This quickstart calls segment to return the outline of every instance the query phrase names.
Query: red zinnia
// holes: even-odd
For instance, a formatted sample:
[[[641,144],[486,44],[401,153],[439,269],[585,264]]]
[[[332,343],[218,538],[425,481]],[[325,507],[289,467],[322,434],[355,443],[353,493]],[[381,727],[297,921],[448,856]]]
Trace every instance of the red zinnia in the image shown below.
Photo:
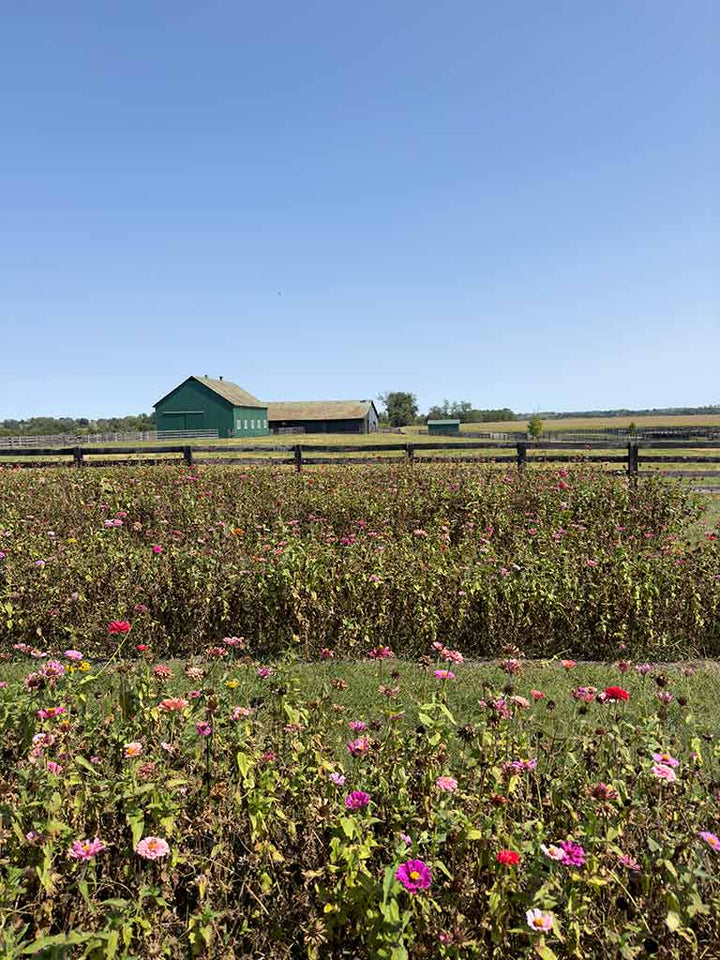
[[[504,849],[497,852],[496,859],[498,863],[506,865],[515,865],[519,864],[520,856],[518,852],[508,849]]]
[[[108,634],[123,634],[129,632],[131,629],[131,623],[125,620],[118,620],[112,621],[108,624]]]
[[[629,694],[625,689],[615,686],[611,686],[604,689],[605,700],[612,701],[617,701],[621,700],[625,701],[629,701]]]

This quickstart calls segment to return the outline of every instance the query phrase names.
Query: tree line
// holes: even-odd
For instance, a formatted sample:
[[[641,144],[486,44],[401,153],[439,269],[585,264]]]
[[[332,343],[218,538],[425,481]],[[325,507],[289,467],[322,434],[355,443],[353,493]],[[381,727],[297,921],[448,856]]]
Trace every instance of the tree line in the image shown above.
[[[426,414],[420,415],[416,394],[404,391],[389,391],[379,395],[379,400],[382,406],[382,419],[391,426],[402,426],[425,422],[429,420],[455,419],[465,423],[476,423],[502,421],[511,421],[517,419],[517,415],[509,408],[493,409],[479,409],[474,407],[470,401],[453,401],[445,399],[442,404],[430,407]]]
[[[63,417],[37,417],[26,419],[6,419],[0,422],[0,436],[24,436],[85,435],[121,432],[137,432],[154,430],[156,425],[154,413],[148,414],[143,413],[135,415],[95,419]]]

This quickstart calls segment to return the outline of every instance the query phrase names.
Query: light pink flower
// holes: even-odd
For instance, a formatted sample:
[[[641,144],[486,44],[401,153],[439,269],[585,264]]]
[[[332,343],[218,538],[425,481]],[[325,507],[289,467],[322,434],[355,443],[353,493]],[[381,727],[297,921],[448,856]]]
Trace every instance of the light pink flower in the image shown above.
[[[458,786],[458,782],[454,778],[447,776],[441,776],[436,780],[436,784],[439,789],[446,792],[454,792]]]
[[[151,836],[140,840],[135,847],[135,851],[139,856],[152,861],[167,856],[170,852],[170,847],[164,839]]]
[[[672,768],[679,766],[680,761],[675,758],[667,752],[658,752],[652,754],[652,758],[658,763]]]
[[[233,708],[231,715],[231,719],[234,721],[238,721],[242,717],[248,717],[252,716],[255,712],[254,708],[238,706]]]
[[[652,771],[656,778],[664,780],[668,782],[674,782],[676,779],[676,775],[672,767],[662,763],[657,763],[652,766]]]
[[[544,912],[536,908],[526,912],[526,917],[527,923],[531,930],[538,933],[546,933],[553,929],[553,918],[552,914]]]
[[[68,660],[78,661],[83,659],[83,655],[80,651],[74,650],[64,650],[64,655]]]
[[[123,750],[125,758],[133,758],[141,755],[143,751],[142,743],[137,741],[128,743],[124,746]]]

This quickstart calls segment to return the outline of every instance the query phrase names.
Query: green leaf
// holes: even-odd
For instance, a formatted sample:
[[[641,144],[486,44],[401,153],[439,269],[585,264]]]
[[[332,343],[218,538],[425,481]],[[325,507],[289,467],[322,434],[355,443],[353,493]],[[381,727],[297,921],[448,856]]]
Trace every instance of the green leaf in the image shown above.
[[[116,955],[119,944],[119,930],[111,930],[108,935],[107,942],[105,949],[106,950],[105,955],[106,960],[112,960]]]
[[[557,960],[557,957],[555,953],[552,949],[542,942],[538,942],[535,946],[535,953],[544,960]]]
[[[665,922],[670,931],[674,932],[678,930],[681,926],[681,919],[677,912],[673,911],[669,911],[665,919]]]

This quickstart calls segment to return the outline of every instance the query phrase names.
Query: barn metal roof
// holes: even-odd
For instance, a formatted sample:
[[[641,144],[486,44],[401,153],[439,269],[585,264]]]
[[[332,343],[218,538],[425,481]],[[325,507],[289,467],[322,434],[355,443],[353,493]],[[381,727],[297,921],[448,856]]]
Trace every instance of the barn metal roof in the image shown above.
[[[370,408],[374,406],[373,400],[351,400],[347,401],[278,402],[272,402],[268,404],[268,421],[290,421],[362,419],[366,417]]]
[[[190,376],[184,381],[160,399],[154,404],[155,408],[191,380],[197,381],[234,406],[240,406],[253,408],[266,409],[267,405],[253,396],[233,382],[222,379],[216,379],[203,376]]]
[[[194,376],[192,379],[199,381],[224,399],[228,401],[235,406],[252,407],[265,409],[268,406],[236,384],[228,380]]]

